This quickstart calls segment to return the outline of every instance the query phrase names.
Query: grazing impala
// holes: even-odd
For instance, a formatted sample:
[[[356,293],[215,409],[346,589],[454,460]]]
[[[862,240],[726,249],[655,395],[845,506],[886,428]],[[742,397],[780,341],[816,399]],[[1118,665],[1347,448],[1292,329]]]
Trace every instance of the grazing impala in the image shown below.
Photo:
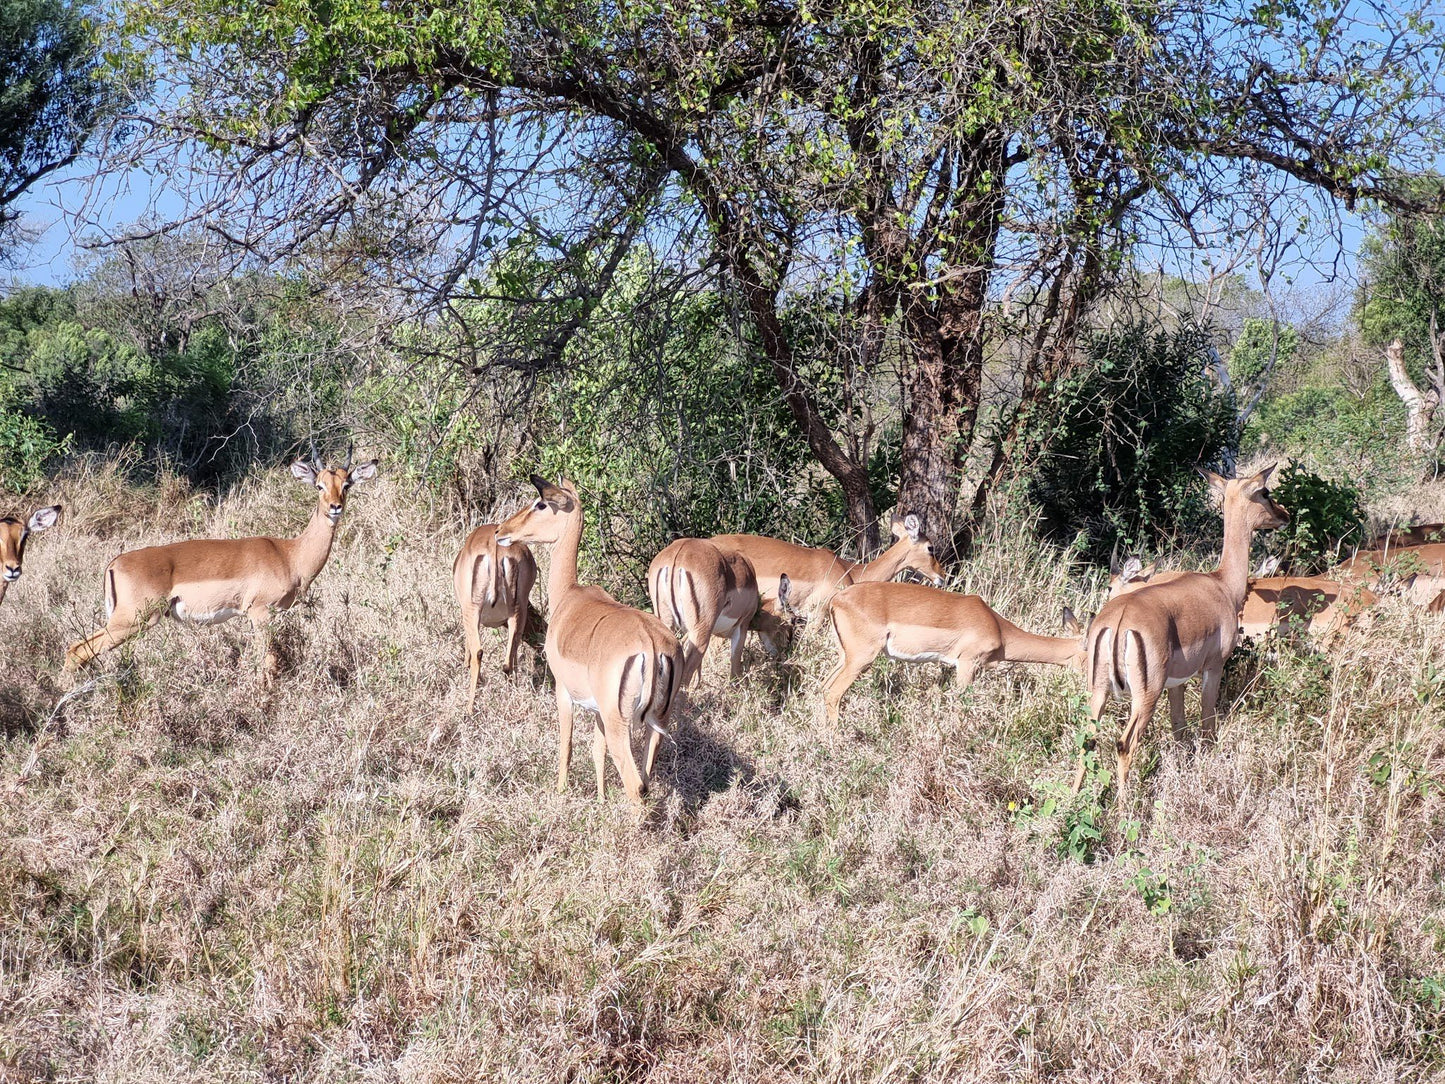
[[[1319,576],[1260,576],[1250,578],[1248,592],[1239,619],[1241,635],[1247,639],[1257,639],[1273,634],[1287,636],[1300,632],[1327,643],[1344,633],[1363,612],[1378,601],[1377,596],[1364,585],[1352,585]],[[1142,568],[1137,558],[1131,558],[1110,580],[1110,598],[1132,592],[1151,584],[1166,583],[1190,573],[1178,572],[1157,572],[1154,564]]]
[[[313,454],[313,462],[296,461],[290,473],[318,491],[317,506],[305,530],[296,538],[259,537],[223,540],[192,540],[129,551],[114,558],[104,572],[103,585],[107,624],[92,636],[69,646],[64,667],[71,672],[154,625],[163,616],[194,623],[218,623],[243,614],[253,623],[264,683],[269,684],[278,661],[270,649],[269,626],[274,609],[287,610],[305,593],[326,562],[352,484],[375,477],[377,460],[352,467],[350,449],[344,466],[325,468]]]
[[[1440,577],[1445,575],[1445,543],[1436,542],[1417,545],[1393,546],[1381,550],[1362,551],[1349,560],[1342,563],[1332,571],[1342,579],[1363,582],[1375,587],[1385,579],[1407,579],[1413,576]]]
[[[496,542],[496,524],[483,524],[470,534],[454,563],[454,590],[461,610],[470,680],[466,711],[470,713],[474,706],[481,669],[481,628],[508,628],[506,656],[502,666],[503,673],[509,675],[514,671],[519,646],[526,634],[529,622],[530,594],[537,577],[536,563],[530,550],[521,543],[499,548]]]
[[[1445,542],[1445,523],[1431,523],[1397,527],[1381,534],[1372,540],[1366,548],[1370,550],[1383,550],[1418,546],[1431,543]]]
[[[978,595],[960,595],[917,584],[879,582],[853,585],[835,595],[828,606],[839,657],[824,686],[825,715],[829,724],[837,725],[841,697],[881,653],[893,659],[911,662],[939,662],[956,669],[956,683],[963,688],[972,683],[977,669],[1007,662],[1048,663],[1083,667],[1083,633],[1072,611],[1065,607],[1062,620],[1069,637],[1043,636],[1024,631],[994,612]]]
[[[843,559],[827,549],[805,547],[760,535],[720,535],[708,540],[725,553],[742,555],[755,571],[761,603],[753,625],[771,655],[778,655],[780,634],[788,626],[778,606],[778,579],[784,572],[791,578],[791,606],[807,618],[819,613],[839,590],[856,583],[889,581],[906,569],[916,570],[940,586],[944,580],[943,570],[932,553],[931,543],[922,536],[918,516],[910,514],[890,521],[895,542],[872,562],[862,563]]]
[[[1131,713],[1117,744],[1118,785],[1122,793],[1135,752],[1163,691],[1168,690],[1174,737],[1184,739],[1183,685],[1197,674],[1202,678],[1202,739],[1214,741],[1217,699],[1224,666],[1238,639],[1238,617],[1247,596],[1249,545],[1254,530],[1278,528],[1288,521],[1288,513],[1271,499],[1267,487],[1273,466],[1250,478],[1227,480],[1212,472],[1203,472],[1213,490],[1223,498],[1224,540],[1219,569],[1211,573],[1183,573],[1162,582],[1153,582],[1109,600],[1094,619],[1086,639],[1086,677],[1090,692],[1090,714],[1097,723],[1111,694],[1130,693]],[[1077,792],[1084,780],[1085,764],[1082,754],[1072,788]]]
[[[2,603],[9,586],[21,577],[23,569],[23,558],[29,535],[49,528],[57,522],[62,507],[57,505],[39,509],[26,521],[11,517],[0,518],[0,603]]]
[[[700,685],[703,659],[712,636],[730,640],[732,677],[740,677],[743,641],[759,606],[759,591],[752,565],[738,553],[725,553],[705,539],[685,538],[676,540],[657,555],[648,569],[648,588],[654,612],[682,638],[685,662],[681,683],[685,686],[695,678]]]
[[[605,796],[605,760],[610,752],[629,798],[640,806],[646,792],[660,738],[667,735],[670,716],[683,671],[683,652],[675,636],[654,616],[620,604],[601,588],[577,583],[577,559],[583,524],[582,510],[575,486],[565,480],[559,488],[533,475],[539,498],[497,527],[496,542],[501,548],[521,543],[554,544],[548,582],[550,613],[544,652],[556,683],[559,729],[558,791],[567,788],[575,708],[595,710],[600,716],[594,736],[593,755],[599,800]],[[638,771],[631,734],[639,722],[650,730],[644,766]]]

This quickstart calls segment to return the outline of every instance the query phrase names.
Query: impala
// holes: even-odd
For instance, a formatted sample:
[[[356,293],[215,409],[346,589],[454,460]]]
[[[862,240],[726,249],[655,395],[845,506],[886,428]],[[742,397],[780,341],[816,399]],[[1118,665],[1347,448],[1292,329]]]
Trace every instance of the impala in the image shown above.
[[[1022,630],[993,611],[979,596],[956,594],[917,584],[879,582],[856,584],[836,594],[828,606],[839,658],[826,680],[824,696],[826,720],[836,726],[842,696],[881,653],[898,660],[910,662],[940,662],[955,669],[958,687],[970,685],[979,666],[990,667],[1006,662],[1049,663],[1082,667],[1084,635],[1071,609],[1063,609],[1063,623],[1069,637],[1042,636]]]
[[[1431,543],[1445,542],[1445,523],[1432,523],[1397,527],[1383,533],[1372,540],[1366,548],[1370,550],[1383,550],[1418,546]]]
[[[1,604],[10,585],[22,576],[24,554],[30,534],[46,530],[56,523],[62,508],[58,505],[37,509],[26,522],[9,516],[0,518],[0,602]]]
[[[1384,549],[1363,551],[1338,566],[1334,572],[1344,579],[1355,580],[1374,586],[1387,579],[1406,579],[1412,576],[1445,577],[1445,543],[1436,542],[1416,545],[1392,546]]]
[[[1249,580],[1249,587],[1239,618],[1241,635],[1248,639],[1258,639],[1274,633],[1284,635],[1302,632],[1325,642],[1338,638],[1367,609],[1377,603],[1378,597],[1366,587],[1317,576],[1286,576],[1258,575]],[[1137,558],[1132,558],[1110,579],[1110,598],[1135,591],[1148,585],[1166,583],[1189,574],[1182,572],[1157,572],[1155,564],[1142,568]],[[1260,568],[1277,567],[1278,559],[1269,559]]]
[[[1267,486],[1274,466],[1249,478],[1228,480],[1210,471],[1202,472],[1223,502],[1224,536],[1220,567],[1211,573],[1183,573],[1162,582],[1152,582],[1107,601],[1091,625],[1085,644],[1091,718],[1097,723],[1111,694],[1130,693],[1131,711],[1116,747],[1119,790],[1123,792],[1131,762],[1161,695],[1168,688],[1172,729],[1176,739],[1184,740],[1183,685],[1197,674],[1202,682],[1201,736],[1206,743],[1214,741],[1217,699],[1225,661],[1238,642],[1239,616],[1248,592],[1249,539],[1255,530],[1276,528],[1288,522],[1288,513],[1271,499]],[[1073,785],[1075,792],[1082,786],[1086,765],[1082,753]]]
[[[740,677],[743,641],[759,606],[759,591],[753,568],[742,555],[724,552],[707,540],[692,538],[677,539],[657,555],[648,569],[648,587],[654,613],[681,637],[684,654],[683,686],[695,678],[701,685],[701,668],[709,642],[713,636],[729,639],[731,651],[731,676]]]
[[[64,667],[71,672],[149,628],[167,614],[178,621],[202,624],[219,623],[244,614],[253,624],[264,684],[269,684],[278,662],[270,647],[270,623],[273,610],[288,610],[307,590],[326,563],[351,486],[376,476],[377,460],[351,467],[351,450],[343,467],[324,467],[313,451],[313,462],[297,461],[290,468],[294,477],[318,490],[317,506],[304,531],[296,538],[261,537],[221,540],[192,540],[128,551],[111,560],[102,577],[107,624],[90,637],[69,646]]]
[[[610,753],[629,798],[640,806],[645,795],[660,738],[667,735],[670,715],[683,670],[683,652],[675,636],[654,616],[620,604],[600,587],[577,583],[577,559],[584,518],[577,491],[569,481],[557,487],[533,475],[539,498],[497,527],[496,544],[502,548],[522,543],[554,544],[548,582],[550,613],[544,651],[556,684],[559,731],[558,791],[567,789],[574,711],[579,706],[599,713],[592,747],[599,799],[605,797],[605,759]],[[644,766],[639,772],[633,750],[632,731],[641,722],[650,730]]]
[[[466,708],[467,714],[473,710],[481,671],[481,628],[507,627],[507,650],[501,671],[509,676],[514,670],[519,646],[526,635],[529,623],[530,593],[537,577],[536,563],[530,550],[522,543],[500,548],[496,542],[497,525],[483,524],[470,534],[454,562],[453,574],[455,594],[461,610],[469,672],[469,690]]]
[[[921,536],[921,524],[916,514],[890,520],[894,543],[873,561],[864,563],[847,560],[826,549],[805,547],[764,536],[748,535],[720,535],[708,540],[725,553],[744,557],[755,571],[761,606],[752,624],[771,655],[779,654],[778,638],[787,625],[778,605],[778,581],[783,572],[791,578],[791,606],[807,618],[819,613],[833,596],[844,588],[857,583],[889,581],[906,569],[917,571],[941,586],[944,580],[943,570],[932,553],[931,543]]]

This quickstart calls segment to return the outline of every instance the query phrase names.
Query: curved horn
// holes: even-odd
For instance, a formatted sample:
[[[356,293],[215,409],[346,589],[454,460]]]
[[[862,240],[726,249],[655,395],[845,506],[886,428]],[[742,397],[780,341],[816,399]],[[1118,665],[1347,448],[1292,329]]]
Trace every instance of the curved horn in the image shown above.
[[[322,471],[324,468],[316,447],[314,440],[314,435],[310,439],[310,444],[312,463],[314,470],[318,472]]]
[[[348,470],[351,468],[354,449],[354,442],[349,441],[347,454],[344,469]]]

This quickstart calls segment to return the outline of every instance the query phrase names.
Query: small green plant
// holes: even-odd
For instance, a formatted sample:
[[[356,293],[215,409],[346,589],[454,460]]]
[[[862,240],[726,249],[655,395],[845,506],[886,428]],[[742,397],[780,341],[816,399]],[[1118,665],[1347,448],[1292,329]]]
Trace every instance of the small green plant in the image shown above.
[[[57,438],[53,430],[44,422],[18,410],[13,395],[0,386],[0,487],[21,493],[43,478],[46,462],[67,452],[71,443],[69,436]]]
[[[1168,879],[1147,866],[1141,866],[1131,879],[1131,883],[1140,894],[1148,911],[1157,917],[1161,917],[1169,913],[1173,907],[1173,897]]]
[[[1363,541],[1364,512],[1361,507],[1359,491],[1352,484],[1327,480],[1291,460],[1276,476],[1271,488],[1273,497],[1289,512],[1290,520],[1275,534],[1285,561],[1296,572],[1322,571],[1341,550]]]

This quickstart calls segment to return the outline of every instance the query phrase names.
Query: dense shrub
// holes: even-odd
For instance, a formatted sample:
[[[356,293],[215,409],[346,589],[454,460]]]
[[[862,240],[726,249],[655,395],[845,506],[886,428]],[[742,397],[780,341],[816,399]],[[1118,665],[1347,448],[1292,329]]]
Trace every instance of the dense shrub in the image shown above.
[[[1093,560],[1104,560],[1116,545],[1132,551],[1154,548],[1163,537],[1200,525],[1209,507],[1196,467],[1216,461],[1234,440],[1234,403],[1203,371],[1207,336],[1200,328],[1186,328],[1169,335],[1138,324],[1092,335],[1084,344],[1085,362],[1056,383],[1049,398],[1049,414],[1042,437],[1045,451],[1030,477],[1030,495],[1042,512],[1044,533],[1055,541],[1074,544]]]
[[[1295,461],[1291,461],[1272,479],[1271,494],[1290,514],[1290,521],[1273,535],[1285,563],[1284,567],[1300,573],[1319,571],[1331,563],[1337,552],[1363,541],[1364,515],[1358,490],[1349,483],[1332,482],[1306,469]]]

